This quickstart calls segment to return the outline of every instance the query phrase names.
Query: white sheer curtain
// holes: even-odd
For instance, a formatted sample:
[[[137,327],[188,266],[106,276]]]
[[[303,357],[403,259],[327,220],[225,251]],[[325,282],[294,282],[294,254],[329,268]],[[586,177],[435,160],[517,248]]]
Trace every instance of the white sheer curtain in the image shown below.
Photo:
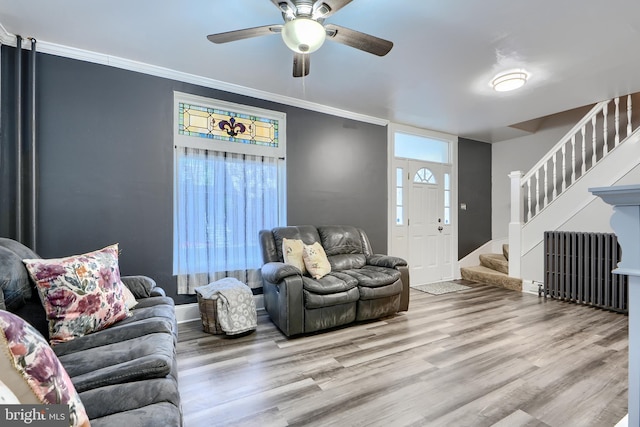
[[[278,159],[269,157],[229,153],[193,148],[177,147],[174,222],[174,273],[178,278],[178,294],[193,294],[195,287],[226,277],[234,277],[254,288],[261,287],[260,268],[262,264],[258,235],[259,230],[279,226]]]

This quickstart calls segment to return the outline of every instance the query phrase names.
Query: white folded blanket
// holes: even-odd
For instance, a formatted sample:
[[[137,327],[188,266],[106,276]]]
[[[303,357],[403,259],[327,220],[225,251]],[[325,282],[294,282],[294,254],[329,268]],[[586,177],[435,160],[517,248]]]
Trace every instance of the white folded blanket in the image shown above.
[[[245,332],[256,329],[257,325],[257,315],[255,303],[251,289],[240,281],[234,278],[225,278],[194,289],[205,299],[210,299],[217,294],[217,302],[216,300],[218,320],[220,327],[226,334],[231,335]]]

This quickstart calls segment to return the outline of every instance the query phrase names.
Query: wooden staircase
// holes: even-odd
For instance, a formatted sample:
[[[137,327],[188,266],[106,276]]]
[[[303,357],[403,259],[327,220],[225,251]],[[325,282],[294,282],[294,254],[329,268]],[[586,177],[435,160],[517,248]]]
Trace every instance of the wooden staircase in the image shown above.
[[[500,287],[513,290],[522,291],[522,279],[508,276],[509,254],[509,246],[506,244],[502,246],[503,254],[481,254],[479,257],[480,265],[472,267],[460,268],[462,278],[465,279]]]

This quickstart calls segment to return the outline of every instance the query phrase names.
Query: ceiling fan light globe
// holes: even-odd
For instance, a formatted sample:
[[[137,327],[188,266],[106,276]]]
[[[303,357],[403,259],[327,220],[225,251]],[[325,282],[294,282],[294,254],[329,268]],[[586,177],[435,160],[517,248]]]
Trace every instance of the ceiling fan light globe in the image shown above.
[[[306,18],[299,18],[286,22],[281,33],[284,43],[293,51],[299,53],[311,53],[319,49],[322,45],[326,37],[326,32],[322,24],[314,20]]]

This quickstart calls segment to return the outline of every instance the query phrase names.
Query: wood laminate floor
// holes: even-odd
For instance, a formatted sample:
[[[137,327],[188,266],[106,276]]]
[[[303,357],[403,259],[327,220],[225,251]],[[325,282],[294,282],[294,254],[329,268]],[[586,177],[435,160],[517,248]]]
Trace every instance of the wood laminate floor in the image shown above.
[[[470,284],[472,289],[436,296],[411,289],[410,311],[389,318],[314,335],[288,339],[273,325],[263,310],[259,315],[257,332],[237,338],[230,338],[203,333],[199,321],[181,325],[178,349],[179,383],[186,427],[226,425],[249,426],[495,426],[506,427],[529,426],[614,426],[627,412],[628,318],[623,315],[480,284]]]

